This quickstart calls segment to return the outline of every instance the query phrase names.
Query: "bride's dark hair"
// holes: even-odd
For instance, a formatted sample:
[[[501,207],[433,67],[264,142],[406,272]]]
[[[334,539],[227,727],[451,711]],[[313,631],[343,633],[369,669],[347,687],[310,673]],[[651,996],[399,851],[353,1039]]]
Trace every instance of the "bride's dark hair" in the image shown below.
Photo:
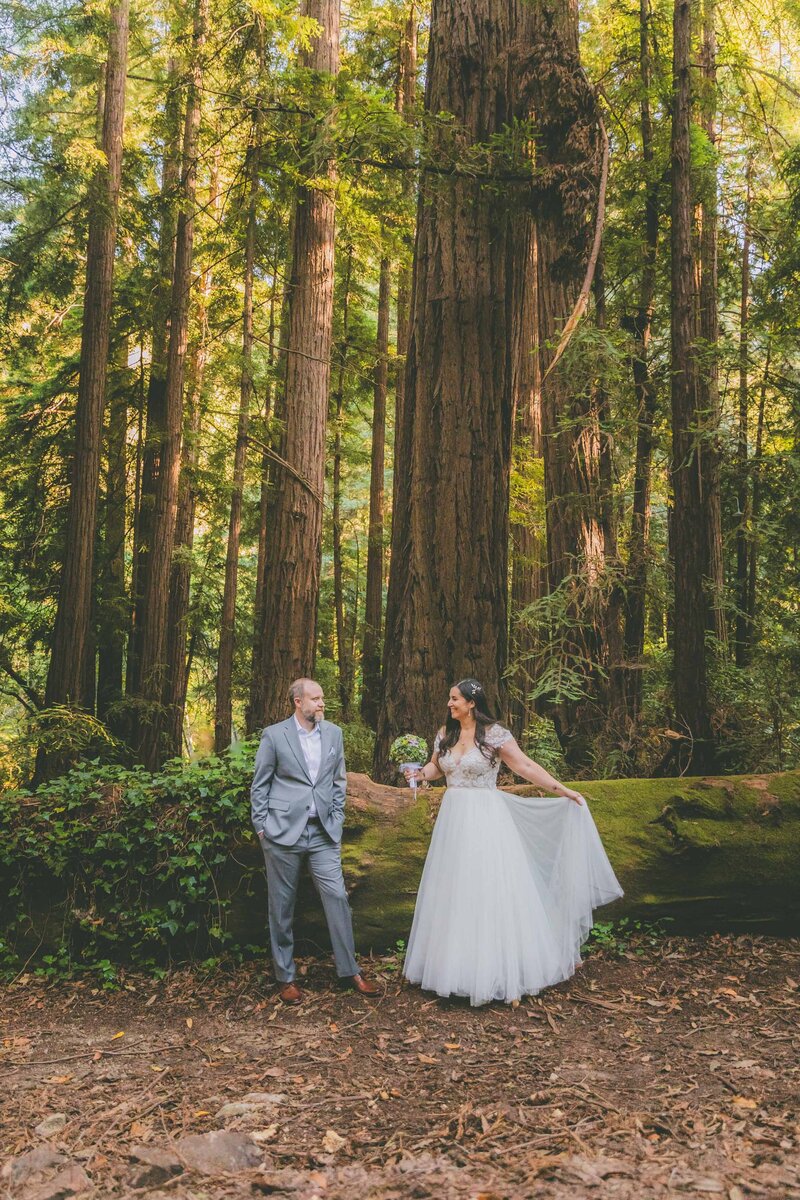
[[[490,713],[484,690],[480,682],[473,678],[466,678],[453,685],[458,689],[467,701],[474,701],[475,706],[473,712],[476,721],[475,742],[486,759],[494,766],[497,756],[497,751],[486,743],[485,730],[497,722],[497,718]],[[440,755],[455,746],[461,731],[461,723],[452,717],[448,708],[444,732],[439,749]]]

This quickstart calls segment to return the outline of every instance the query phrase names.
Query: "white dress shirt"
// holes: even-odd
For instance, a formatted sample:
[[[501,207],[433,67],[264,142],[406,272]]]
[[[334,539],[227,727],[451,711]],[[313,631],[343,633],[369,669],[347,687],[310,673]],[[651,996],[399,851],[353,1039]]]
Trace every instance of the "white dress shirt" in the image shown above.
[[[315,722],[314,727],[310,732],[298,721],[296,714],[294,718],[309,777],[311,778],[312,784],[316,782],[320,769],[322,752],[320,726]],[[308,809],[309,817],[317,817],[318,813],[312,793]]]

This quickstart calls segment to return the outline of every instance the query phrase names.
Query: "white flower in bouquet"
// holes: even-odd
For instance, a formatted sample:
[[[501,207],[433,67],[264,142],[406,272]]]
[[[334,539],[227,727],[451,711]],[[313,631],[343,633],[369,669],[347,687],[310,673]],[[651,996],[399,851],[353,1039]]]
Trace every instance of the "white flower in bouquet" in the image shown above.
[[[395,739],[390,748],[389,753],[390,760],[398,765],[399,770],[403,772],[421,767],[427,762],[429,754],[428,745],[425,739],[415,734],[406,734]],[[415,790],[417,785],[416,778],[412,777],[409,785]]]

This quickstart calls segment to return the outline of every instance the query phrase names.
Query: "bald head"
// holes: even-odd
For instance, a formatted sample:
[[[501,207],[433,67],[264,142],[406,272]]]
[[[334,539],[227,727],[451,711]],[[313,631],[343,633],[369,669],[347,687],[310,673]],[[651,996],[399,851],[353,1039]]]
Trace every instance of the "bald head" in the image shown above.
[[[309,728],[323,719],[324,713],[324,695],[321,686],[311,678],[301,677],[292,683],[289,690],[289,699],[298,720],[305,726]]]

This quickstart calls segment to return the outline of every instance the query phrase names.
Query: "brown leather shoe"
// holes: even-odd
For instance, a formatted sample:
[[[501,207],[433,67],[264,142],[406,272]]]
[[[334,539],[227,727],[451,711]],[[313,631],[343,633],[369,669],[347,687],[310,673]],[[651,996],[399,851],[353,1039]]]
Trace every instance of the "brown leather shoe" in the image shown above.
[[[304,998],[304,994],[292,980],[282,984],[279,990],[279,998],[283,1003],[291,1005],[297,1005],[301,1004]]]
[[[362,974],[358,973],[351,977],[346,981],[352,989],[365,996],[372,997],[379,996],[381,988],[374,982],[365,978]]]

